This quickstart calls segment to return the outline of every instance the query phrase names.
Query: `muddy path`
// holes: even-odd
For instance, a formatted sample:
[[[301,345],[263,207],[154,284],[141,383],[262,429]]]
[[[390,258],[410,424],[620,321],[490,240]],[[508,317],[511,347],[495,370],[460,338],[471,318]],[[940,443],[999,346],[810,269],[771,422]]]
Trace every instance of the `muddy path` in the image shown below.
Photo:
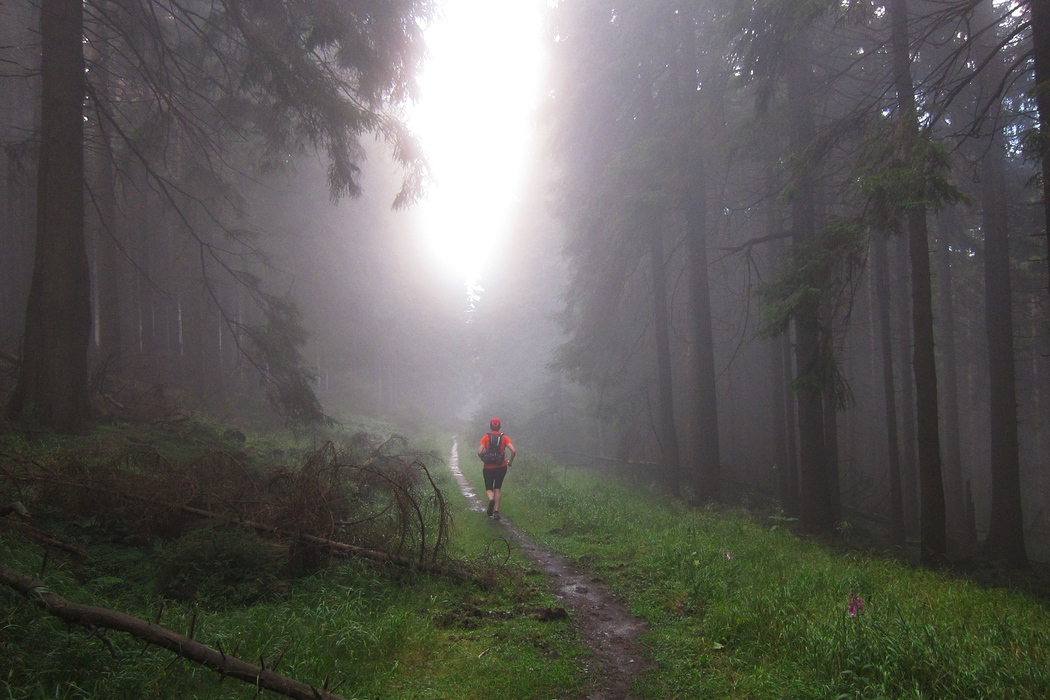
[[[537,545],[505,518],[499,521],[489,519],[490,524],[515,545],[540,569],[547,573],[553,594],[562,602],[585,645],[591,650],[594,658],[588,670],[594,686],[585,697],[589,700],[631,700],[630,687],[631,679],[646,668],[638,638],[647,629],[644,621],[630,613],[603,584],[588,574],[579,570],[563,558]],[[482,493],[480,498],[460,470],[457,444],[453,442],[449,465],[461,491],[471,503],[471,509],[483,517],[487,503]]]

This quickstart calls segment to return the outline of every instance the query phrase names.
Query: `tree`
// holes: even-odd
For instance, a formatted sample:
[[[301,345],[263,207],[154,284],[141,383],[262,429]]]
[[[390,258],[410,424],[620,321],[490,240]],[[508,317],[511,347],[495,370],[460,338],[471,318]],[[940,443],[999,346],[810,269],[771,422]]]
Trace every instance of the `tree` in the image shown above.
[[[900,450],[897,423],[896,396],[894,385],[893,343],[892,338],[888,254],[886,236],[878,234],[872,244],[872,261],[878,322],[878,331],[885,410],[890,505],[889,510],[889,534],[891,543],[903,551],[906,544],[906,536]]]
[[[1047,240],[1048,274],[1050,276],[1050,5],[1039,0],[1028,0],[1027,5],[1029,10],[1032,47],[1032,62],[1035,84],[1032,92],[1038,109],[1040,143],[1037,150],[1041,167],[1044,222],[1044,232]]]
[[[370,131],[384,134],[394,145],[394,156],[408,166],[406,184],[396,201],[407,202],[419,181],[418,156],[401,122],[387,108],[409,96],[414,71],[421,59],[420,24],[429,10],[425,0],[332,7],[322,2],[291,6],[279,0],[256,0],[223,2],[208,15],[193,7],[158,1],[161,11],[151,6],[50,2],[41,10],[43,97],[36,262],[27,313],[23,365],[7,414],[62,430],[75,430],[87,418],[87,351],[90,329],[90,295],[84,226],[84,100],[90,97],[101,122],[146,172],[151,188],[161,193],[206,257],[242,283],[248,280],[221,258],[221,248],[205,238],[194,222],[219,220],[213,201],[179,185],[164,157],[177,152],[177,163],[213,175],[230,160],[222,145],[234,133],[249,137],[272,165],[307,147],[325,150],[330,161],[329,178],[333,196],[359,193],[359,135]],[[104,84],[87,84],[82,42],[87,27],[89,38],[118,46],[91,76]],[[256,301],[265,309],[274,298],[248,284]],[[91,27],[84,26],[85,7],[90,7]],[[224,226],[223,233],[236,238],[234,227]],[[120,83],[120,91],[105,88]]]
[[[23,358],[16,387],[7,409],[10,414],[63,431],[79,430],[88,412],[87,355],[91,324],[88,259],[84,234],[84,209],[83,102],[85,94],[82,4],[73,0],[45,0],[41,6],[40,20],[42,65],[40,148],[38,162],[36,247],[29,299],[26,313]]]
[[[946,533],[944,495],[941,468],[936,367],[934,344],[930,258],[925,199],[929,196],[924,185],[920,185],[917,203],[906,208],[907,230],[911,267],[913,330],[914,336],[913,366],[917,405],[918,455],[921,506],[920,511],[921,557],[924,564],[935,565],[946,557]],[[919,134],[918,117],[910,66],[909,26],[907,0],[890,0],[887,6],[895,90],[897,94],[897,115],[902,141],[902,156],[906,164],[912,167],[923,167],[915,159]]]
[[[1003,168],[1000,149],[986,153],[982,169],[981,200],[984,228],[986,319],[990,389],[992,501],[990,527],[985,543],[986,553],[994,559],[1000,559],[1015,568],[1028,568],[1023,526],[1018,442],[1016,385],[1013,334],[1013,317],[1009,245],[1009,228],[1006,215]]]

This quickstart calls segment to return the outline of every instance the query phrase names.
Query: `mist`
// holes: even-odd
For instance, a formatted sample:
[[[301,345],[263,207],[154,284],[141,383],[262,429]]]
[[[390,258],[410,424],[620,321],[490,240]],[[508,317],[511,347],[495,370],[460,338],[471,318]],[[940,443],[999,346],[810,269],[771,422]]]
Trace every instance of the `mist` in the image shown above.
[[[161,89],[158,41],[199,41],[184,26],[144,38],[128,31],[131,19],[102,11],[86,19],[80,122],[80,178],[63,191],[45,177],[67,171],[57,156],[40,161],[40,143],[53,143],[40,106],[49,89],[31,2],[3,5],[1,132],[4,144],[0,233],[0,389],[8,421],[75,431],[96,420],[160,420],[197,411],[243,425],[317,429],[326,422],[388,421],[407,431],[479,437],[495,415],[520,449],[619,476],[696,504],[714,502],[767,508],[811,534],[853,533],[889,541],[926,563],[984,555],[1016,565],[1050,558],[1048,436],[1050,383],[1044,154],[1032,156],[1031,139],[1044,128],[1045,105],[1032,95],[1039,66],[1020,58],[1033,43],[1026,5],[1005,14],[989,1],[960,11],[968,24],[935,14],[914,16],[901,39],[882,8],[848,24],[831,5],[813,18],[712,3],[568,3],[548,7],[538,34],[543,62],[523,132],[487,131],[475,144],[497,161],[516,139],[535,144],[510,178],[474,171],[472,177],[513,183],[499,220],[477,220],[490,195],[477,186],[474,205],[462,195],[438,217],[425,140],[416,139],[405,114],[426,59],[425,27],[437,21],[419,2],[382,37],[391,66],[362,60],[353,78],[310,92],[241,45],[225,48],[214,64],[182,56],[187,84]],[[84,210],[69,266],[46,228],[47,215]],[[47,280],[75,280],[81,267],[89,282],[63,296]],[[83,400],[42,377],[67,376]],[[227,88],[218,73],[239,73],[245,86]],[[902,39],[909,75],[892,67]],[[439,238],[456,228],[459,219],[469,238]],[[84,199],[53,200],[69,188]]]

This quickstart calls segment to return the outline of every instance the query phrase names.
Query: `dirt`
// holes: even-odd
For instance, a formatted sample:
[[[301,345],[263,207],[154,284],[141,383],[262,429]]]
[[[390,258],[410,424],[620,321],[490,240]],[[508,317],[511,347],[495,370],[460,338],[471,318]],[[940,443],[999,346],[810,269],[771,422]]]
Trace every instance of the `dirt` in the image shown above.
[[[552,592],[566,609],[583,642],[593,653],[593,661],[588,671],[594,685],[584,697],[588,700],[631,700],[630,687],[632,678],[647,668],[638,639],[647,629],[645,622],[632,614],[604,585],[589,574],[578,569],[566,560],[536,544],[505,517],[501,520],[490,519],[492,526],[500,530],[540,569],[547,573]],[[475,492],[460,470],[457,446],[454,442],[449,466],[462,492],[471,502],[471,510],[484,513],[487,504]]]

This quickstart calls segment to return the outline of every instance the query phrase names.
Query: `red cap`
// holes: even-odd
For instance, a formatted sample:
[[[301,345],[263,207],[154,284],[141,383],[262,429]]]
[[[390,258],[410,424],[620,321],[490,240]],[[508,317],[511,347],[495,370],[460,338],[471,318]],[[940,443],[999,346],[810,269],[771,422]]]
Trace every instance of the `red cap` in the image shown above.
[[[499,418],[492,418],[490,421],[490,430],[495,431],[499,431],[501,428],[501,422]]]

